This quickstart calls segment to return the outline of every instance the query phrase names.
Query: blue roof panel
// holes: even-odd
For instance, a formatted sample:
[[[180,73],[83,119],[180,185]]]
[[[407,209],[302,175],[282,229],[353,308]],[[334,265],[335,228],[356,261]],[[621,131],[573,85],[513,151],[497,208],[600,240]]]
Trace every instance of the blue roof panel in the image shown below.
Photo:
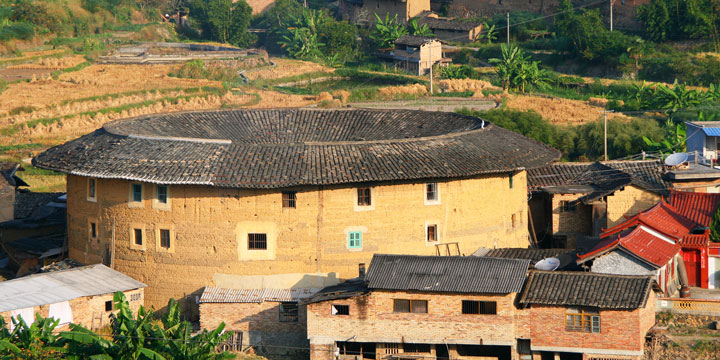
[[[720,136],[720,127],[703,127],[702,129],[704,133],[708,136]]]

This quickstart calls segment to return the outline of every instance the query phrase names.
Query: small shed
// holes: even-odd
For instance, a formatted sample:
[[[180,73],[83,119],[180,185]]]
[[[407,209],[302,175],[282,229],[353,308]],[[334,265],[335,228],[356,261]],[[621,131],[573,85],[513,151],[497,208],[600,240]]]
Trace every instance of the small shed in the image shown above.
[[[443,57],[442,43],[437,38],[409,35],[403,35],[395,41],[395,47],[393,53],[393,59],[395,66],[413,74],[422,75],[427,74],[432,66],[441,63],[448,63],[451,61]]]
[[[0,282],[0,314],[10,328],[14,327],[11,318],[20,316],[27,324],[34,322],[35,314],[45,317],[53,317],[60,320],[60,329],[66,328],[71,322],[92,329],[97,329],[109,324],[109,316],[114,310],[113,297],[115,292],[122,291],[134,312],[144,303],[144,289],[146,285],[101,264],[96,264],[71,269],[37,274],[11,280]]]

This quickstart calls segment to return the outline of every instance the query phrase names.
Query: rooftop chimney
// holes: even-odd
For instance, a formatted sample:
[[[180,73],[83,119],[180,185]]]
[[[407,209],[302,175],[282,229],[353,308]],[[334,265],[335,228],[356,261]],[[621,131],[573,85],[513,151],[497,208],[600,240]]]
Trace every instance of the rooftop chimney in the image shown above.
[[[364,279],[365,273],[366,272],[365,267],[365,263],[359,263],[359,269],[358,267],[359,273],[359,277],[360,279]]]

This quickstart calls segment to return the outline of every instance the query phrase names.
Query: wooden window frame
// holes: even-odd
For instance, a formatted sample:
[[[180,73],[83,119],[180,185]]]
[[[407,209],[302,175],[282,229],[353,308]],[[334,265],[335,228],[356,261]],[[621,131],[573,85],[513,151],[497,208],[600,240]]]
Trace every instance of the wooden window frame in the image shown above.
[[[133,244],[136,246],[140,247],[144,246],[143,229],[141,228],[133,228]],[[140,242],[138,244],[138,234]]]
[[[266,251],[268,248],[268,244],[267,233],[248,233],[248,239],[247,237],[248,245],[248,250],[256,251],[257,250],[262,251]],[[265,247],[259,247],[262,243]]]
[[[437,224],[428,224],[426,227],[426,240],[427,242],[431,242],[433,243],[438,242],[439,237],[438,234],[438,228]]]
[[[360,231],[349,231],[347,237],[347,245],[349,249],[362,249],[362,232]]]
[[[559,213],[572,213],[576,212],[577,208],[576,209],[576,204],[571,201],[566,200],[563,200],[559,201]]]
[[[429,300],[420,300],[416,299],[414,300],[408,299],[393,299],[393,313],[404,313],[427,314],[429,311]],[[412,303],[424,303],[424,307],[425,311],[414,311],[415,309]],[[404,311],[398,310],[398,304],[401,302],[407,302],[408,307],[408,311]]]
[[[279,322],[284,323],[294,323],[299,322],[299,304],[296,302],[281,302],[278,307],[279,311]]]
[[[425,188],[424,205],[436,205],[440,204],[440,196],[439,185],[437,182],[425,183]]]
[[[169,193],[167,185],[156,185],[156,199],[158,203],[164,205],[168,204]],[[164,194],[161,195],[161,189],[164,189]]]
[[[372,189],[369,187],[361,187],[357,188],[357,206],[364,207],[368,207],[372,206],[373,201],[372,200]]]
[[[461,306],[461,310],[462,314],[467,315],[497,315],[497,301],[465,300],[462,300]]]
[[[595,308],[566,308],[565,313],[565,327],[566,331],[592,333],[601,333],[601,323],[599,310]]]
[[[172,248],[172,233],[171,229],[166,229],[163,228],[159,229],[159,241],[160,247],[166,250],[168,250]],[[163,235],[167,233],[167,239],[164,239]],[[167,244],[165,244],[165,240],[167,240]]]
[[[113,301],[111,300],[107,301],[105,301],[105,310],[106,312],[113,311]]]
[[[283,191],[282,194],[282,207],[283,209],[287,208],[292,209],[296,208],[297,204],[297,192],[293,191]]]
[[[98,201],[97,200],[97,179],[93,178],[88,178],[87,197],[87,201],[94,202]]]

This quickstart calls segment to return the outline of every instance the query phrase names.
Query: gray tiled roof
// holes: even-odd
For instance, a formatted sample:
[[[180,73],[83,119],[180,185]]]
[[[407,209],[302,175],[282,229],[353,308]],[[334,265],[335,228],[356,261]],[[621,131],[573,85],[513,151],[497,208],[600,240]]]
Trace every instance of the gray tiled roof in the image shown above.
[[[439,40],[433,37],[421,36],[411,35],[405,34],[398,38],[394,43],[397,44],[402,45],[419,46],[432,41],[436,41]]]
[[[609,309],[634,309],[645,306],[652,287],[652,278],[647,276],[635,276],[589,273],[577,271],[565,272],[531,271],[528,277],[527,284],[520,297],[519,303],[525,305],[538,304],[568,306],[588,306]]]
[[[661,194],[665,194],[670,187],[669,183],[663,179],[663,170],[662,163],[658,160],[640,160],[636,161],[611,161],[590,163],[586,162],[559,162],[536,168],[528,171],[528,187],[532,190],[551,187],[562,187],[582,185],[588,185],[607,190],[615,186],[623,186],[627,184],[627,177],[632,184],[649,191]]]
[[[530,260],[534,263],[543,259],[558,256],[558,255],[572,252],[572,250],[566,249],[542,249],[520,248],[500,248],[496,249],[480,248],[472,255],[477,256],[481,256],[501,258],[524,259]]]
[[[71,269],[37,274],[6,281],[0,283],[0,312],[2,312],[65,301],[81,297],[113,293],[117,291],[126,291],[146,287],[146,285],[101,264],[97,264]]]
[[[458,30],[469,31],[483,25],[481,22],[473,21],[463,21],[451,19],[445,19],[430,17],[424,17],[418,19],[418,25],[426,25],[432,30]]]
[[[478,118],[452,113],[427,112],[406,110],[331,110],[283,109],[279,110],[243,110],[178,113],[142,117],[112,122],[90,134],[48,150],[33,159],[33,164],[39,167],[77,175],[170,184],[190,184],[237,188],[279,188],[303,185],[322,185],[382,181],[464,177],[485,174],[504,173],[543,166],[559,158],[558,151],[513,132],[497,127]]]
[[[375,254],[366,277],[369,289],[408,290],[439,292],[482,293],[506,293],[519,292],[522,287],[530,261],[519,259],[503,259],[486,257],[464,256],[425,256],[403,255],[383,255]]]

